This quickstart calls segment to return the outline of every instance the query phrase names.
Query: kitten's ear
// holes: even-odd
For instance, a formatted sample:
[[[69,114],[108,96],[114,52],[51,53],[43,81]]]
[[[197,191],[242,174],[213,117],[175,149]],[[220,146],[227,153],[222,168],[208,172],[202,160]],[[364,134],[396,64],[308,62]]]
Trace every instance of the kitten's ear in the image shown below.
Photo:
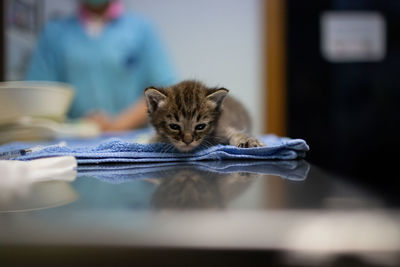
[[[160,91],[160,90],[153,87],[147,87],[144,92],[146,99],[148,109],[151,114],[153,112],[163,104],[166,97],[167,96]]]
[[[227,95],[229,91],[228,89],[224,88],[219,88],[208,95],[207,98],[213,105],[215,107],[216,107],[220,106]]]

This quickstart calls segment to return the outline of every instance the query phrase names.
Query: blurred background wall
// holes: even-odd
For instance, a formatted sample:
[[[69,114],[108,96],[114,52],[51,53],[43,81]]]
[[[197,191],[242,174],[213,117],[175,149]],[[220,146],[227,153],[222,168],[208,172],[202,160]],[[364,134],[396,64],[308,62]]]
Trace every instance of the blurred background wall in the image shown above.
[[[230,89],[232,94],[243,101],[254,119],[254,126],[255,132],[260,132],[263,128],[263,92],[261,76],[261,34],[262,28],[260,0],[221,0],[217,1],[209,0],[200,1],[192,0],[123,0],[127,11],[138,13],[147,17],[153,22],[167,48],[178,75],[178,79],[198,79],[211,86],[222,86]],[[72,13],[75,9],[76,1],[72,0],[7,0],[6,17],[19,12],[30,18],[25,24],[33,25],[30,30],[23,27],[12,27],[9,22],[6,32],[6,52],[8,56],[6,60],[6,80],[21,80],[25,66],[35,42],[37,33],[45,21]]]

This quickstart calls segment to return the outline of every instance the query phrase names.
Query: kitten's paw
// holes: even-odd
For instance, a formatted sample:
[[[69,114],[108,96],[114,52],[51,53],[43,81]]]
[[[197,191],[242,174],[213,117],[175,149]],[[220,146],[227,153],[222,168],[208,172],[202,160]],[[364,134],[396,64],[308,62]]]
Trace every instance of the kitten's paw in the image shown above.
[[[242,148],[246,148],[261,147],[266,145],[259,140],[253,137],[243,137],[239,139],[236,145],[237,147]]]

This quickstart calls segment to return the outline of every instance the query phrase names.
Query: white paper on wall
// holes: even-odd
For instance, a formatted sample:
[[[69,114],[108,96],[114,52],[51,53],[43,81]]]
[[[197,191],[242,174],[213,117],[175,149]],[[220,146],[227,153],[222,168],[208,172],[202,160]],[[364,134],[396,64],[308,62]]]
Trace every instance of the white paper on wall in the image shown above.
[[[321,33],[321,51],[324,58],[331,62],[369,62],[380,61],[385,57],[386,47],[386,25],[384,17],[378,12],[329,11],[322,14],[320,19]]]

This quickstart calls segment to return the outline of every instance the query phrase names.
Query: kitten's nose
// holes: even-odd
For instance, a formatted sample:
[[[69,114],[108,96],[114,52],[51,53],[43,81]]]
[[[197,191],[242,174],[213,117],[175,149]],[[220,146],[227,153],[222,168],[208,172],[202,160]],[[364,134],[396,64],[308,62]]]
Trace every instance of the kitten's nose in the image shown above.
[[[184,133],[183,142],[187,145],[189,145],[193,140],[193,138],[191,134],[187,133],[185,135]]]

